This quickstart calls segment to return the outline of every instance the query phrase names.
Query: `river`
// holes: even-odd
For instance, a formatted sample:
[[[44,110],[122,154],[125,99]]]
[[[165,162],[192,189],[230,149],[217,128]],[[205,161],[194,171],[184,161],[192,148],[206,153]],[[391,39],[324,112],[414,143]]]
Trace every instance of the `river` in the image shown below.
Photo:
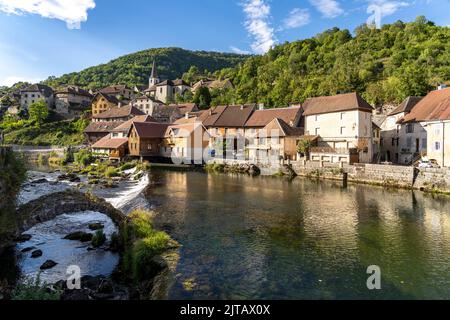
[[[166,231],[182,245],[175,280],[169,291],[169,299],[450,299],[450,202],[448,197],[434,197],[415,191],[385,189],[378,187],[351,184],[345,189],[338,182],[319,181],[297,178],[291,181],[281,178],[169,171],[153,168],[149,176],[137,182],[128,182],[116,189],[102,189],[95,192],[126,212],[136,208],[144,207],[156,211],[155,226]],[[73,216],[62,216],[51,223],[52,228],[43,224],[30,231],[46,239],[35,236],[31,243],[19,244],[18,249],[41,242],[45,244],[44,257],[62,243],[65,254],[54,258],[66,261],[63,265],[76,263],[77,258],[88,254],[85,247],[61,240],[62,235],[70,231],[63,228],[72,225],[74,230],[93,219],[102,219],[95,215],[85,219],[77,213]],[[117,262],[116,258],[99,251],[92,252],[83,265],[88,266],[89,273],[110,274]],[[366,272],[370,265],[379,266],[381,271],[381,290],[368,290],[366,281],[369,276]],[[22,258],[18,261],[23,273],[32,275],[41,261]],[[55,275],[61,278],[65,269],[61,268]],[[45,280],[56,280],[52,275]]]
[[[385,190],[379,187],[352,185],[345,189],[336,183],[325,181],[316,182],[301,178],[290,181],[278,178],[219,175],[190,172],[185,173],[153,170],[151,177],[152,185],[146,195],[148,203],[158,212],[155,224],[168,231],[182,246],[177,281],[170,291],[170,298],[175,299],[422,299],[450,299],[450,202],[448,198],[433,198],[422,193],[402,190]],[[381,268],[381,290],[368,290],[366,283],[368,277],[367,266],[376,265]]]

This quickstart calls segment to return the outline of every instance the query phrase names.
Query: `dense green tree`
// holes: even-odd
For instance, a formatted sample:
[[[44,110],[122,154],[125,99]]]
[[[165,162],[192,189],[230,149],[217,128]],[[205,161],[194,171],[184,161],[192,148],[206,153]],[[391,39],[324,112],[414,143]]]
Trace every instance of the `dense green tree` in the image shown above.
[[[48,117],[49,115],[49,111],[45,101],[41,100],[37,101],[37,102],[30,104],[28,109],[29,117],[30,121],[34,122],[38,127],[42,125]]]
[[[206,87],[200,87],[195,93],[192,101],[198,105],[200,109],[204,109],[208,108],[211,104],[211,100],[212,100],[210,92],[208,88]]]

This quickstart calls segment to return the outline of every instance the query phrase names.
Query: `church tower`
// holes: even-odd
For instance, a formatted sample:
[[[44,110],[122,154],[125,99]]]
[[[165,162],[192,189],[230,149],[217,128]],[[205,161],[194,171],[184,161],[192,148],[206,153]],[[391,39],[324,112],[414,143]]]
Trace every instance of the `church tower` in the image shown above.
[[[156,67],[156,63],[154,59],[153,63],[152,70],[149,80],[149,87],[151,87],[159,83],[160,81],[159,76],[158,78]]]

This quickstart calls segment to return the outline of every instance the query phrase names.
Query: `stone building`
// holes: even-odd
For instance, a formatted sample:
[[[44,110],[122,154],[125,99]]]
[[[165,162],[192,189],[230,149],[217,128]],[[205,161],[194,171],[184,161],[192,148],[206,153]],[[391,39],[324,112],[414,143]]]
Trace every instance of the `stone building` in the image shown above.
[[[55,104],[56,112],[62,115],[73,117],[81,115],[81,113],[88,109],[93,97],[89,92],[83,89],[76,86],[68,86],[55,92]]]
[[[27,110],[30,104],[43,100],[46,104],[48,108],[54,108],[54,94],[53,89],[45,85],[39,84],[34,84],[20,91],[20,105],[22,109]]]

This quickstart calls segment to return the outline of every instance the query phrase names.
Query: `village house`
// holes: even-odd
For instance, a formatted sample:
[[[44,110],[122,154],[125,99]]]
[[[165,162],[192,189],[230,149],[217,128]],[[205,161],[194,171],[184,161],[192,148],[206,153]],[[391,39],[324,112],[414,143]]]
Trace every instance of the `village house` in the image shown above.
[[[93,97],[89,92],[83,89],[76,86],[68,86],[55,92],[55,104],[56,112],[62,115],[73,117],[80,116],[89,106]]]
[[[114,108],[106,111],[99,114],[95,114],[92,118],[94,122],[126,121],[130,120],[135,116],[145,115],[146,114],[131,105],[126,105],[126,106]]]
[[[129,102],[135,98],[135,91],[125,85],[113,85],[102,89],[98,92],[106,95],[113,96],[120,101],[124,103],[128,103]]]
[[[177,125],[171,125],[167,128],[161,150],[161,155],[166,158],[171,158],[174,162],[188,164],[203,164],[205,155],[207,157],[207,149],[209,145],[209,134],[204,126],[199,122],[190,123]]]
[[[298,157],[297,146],[304,133],[304,128],[297,127],[293,127],[280,118],[275,118],[264,127],[264,128],[256,130],[256,135],[249,138],[249,142],[247,146],[248,152],[247,159],[254,163],[278,163],[283,160],[290,160],[295,161],[299,160]]]
[[[441,88],[438,90],[432,91],[413,108],[410,113],[400,120],[402,127],[406,127],[412,124],[412,130],[419,128],[425,130],[425,136],[420,130],[420,140],[416,142],[416,146],[412,140],[410,144],[413,148],[417,148],[417,143],[422,141],[419,150],[420,156],[426,156],[430,159],[435,160],[439,166],[446,167],[450,167],[450,88]],[[418,151],[416,149],[412,151]]]
[[[96,156],[109,158],[111,160],[121,160],[124,156],[128,154],[128,137],[133,123],[138,122],[154,122],[154,119],[147,115],[143,115],[141,116],[137,116],[125,122],[108,122],[107,124],[115,123],[120,124],[116,127],[111,129],[109,133],[94,143],[91,147],[92,153]]]
[[[48,108],[54,108],[54,94],[53,89],[45,85],[39,84],[34,84],[20,91],[20,105],[22,109],[27,110],[30,104],[43,100],[46,104]]]
[[[97,93],[94,97],[91,103],[92,115],[93,116],[95,116],[102,113],[112,109],[118,108],[121,104],[121,103],[115,96],[111,96],[101,93]]]
[[[91,145],[95,143],[106,136],[110,134],[111,131],[122,124],[123,124],[123,121],[109,122],[111,121],[105,122],[107,121],[101,121],[97,122],[91,122],[84,131],[84,133],[86,137],[87,142]]]
[[[413,109],[416,104],[423,98],[421,97],[409,96],[400,105],[389,113],[381,125],[380,152],[380,161],[384,162],[385,161],[395,163],[404,163],[404,159],[401,159],[400,155],[402,150],[400,143],[401,126],[398,122]],[[416,128],[415,132],[421,132],[420,128]]]
[[[211,90],[220,90],[233,89],[234,87],[230,79],[218,80],[206,79],[202,79],[194,84],[192,87],[192,92],[195,93],[199,88],[204,87],[205,87]]]
[[[142,95],[131,102],[131,104],[143,112],[151,116],[154,112],[155,107],[159,107],[164,105],[163,101],[158,101],[154,98],[146,95]]]
[[[372,114],[373,108],[361,97],[356,93],[350,93],[333,96],[313,98],[306,100],[303,106],[305,110],[304,114],[305,118],[305,135],[318,136],[318,146],[311,149],[310,160],[315,161],[334,163],[371,163],[373,159],[372,120]]]
[[[153,98],[158,101],[161,101],[166,104],[175,101],[176,95],[182,96],[186,91],[190,91],[191,89],[190,85],[180,79],[174,80],[168,80],[162,81],[157,74],[156,64],[154,60],[151,74],[149,80],[149,85],[148,89],[144,91],[145,95]]]
[[[165,136],[168,124],[149,122],[135,122],[132,126],[130,132],[128,140],[128,145],[129,155],[134,157],[147,158],[161,158],[161,148],[163,145],[163,140]]]

